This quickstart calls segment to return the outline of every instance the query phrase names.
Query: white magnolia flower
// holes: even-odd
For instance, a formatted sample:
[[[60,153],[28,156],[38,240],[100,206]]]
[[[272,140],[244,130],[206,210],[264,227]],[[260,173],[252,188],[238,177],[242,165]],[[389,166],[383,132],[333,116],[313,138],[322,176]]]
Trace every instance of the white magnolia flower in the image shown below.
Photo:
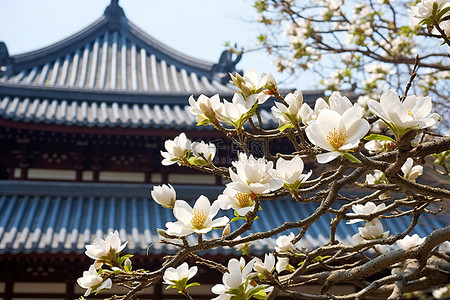
[[[319,163],[326,163],[332,160],[350,150],[358,147],[359,141],[366,135],[370,128],[369,124],[366,120],[358,118],[357,107],[347,109],[341,116],[338,112],[327,109],[321,111],[316,121],[311,123],[306,129],[306,134],[309,140],[315,145],[330,152],[317,155],[317,159]]]
[[[413,23],[417,23],[426,18],[430,17],[432,13],[434,3],[437,3],[438,7],[438,11],[439,10],[444,7],[445,4],[448,3],[448,0],[422,0],[422,1],[411,7],[412,14],[410,17],[417,19],[417,21],[412,21]]]
[[[279,257],[278,256],[277,261],[275,268],[278,273],[280,273],[285,270],[288,270],[289,268],[289,258],[287,257]]]
[[[95,267],[98,268],[102,265],[102,257],[107,256],[112,249],[116,253],[114,254],[120,253],[127,245],[128,241],[121,245],[121,242],[118,231],[116,231],[109,233],[105,240],[98,238],[95,239],[92,245],[86,245],[85,247],[86,249],[85,254],[89,257],[97,261],[95,264]]]
[[[249,242],[238,244],[235,246],[234,247],[237,251],[241,251],[244,254],[248,254],[249,250],[249,248],[252,242],[251,241]],[[243,239],[241,238],[243,237],[239,236],[234,240],[238,240]]]
[[[197,273],[198,269],[197,265],[190,268],[189,267],[187,263],[188,262],[185,262],[176,268],[170,267],[166,269],[163,276],[164,282],[165,284],[172,285],[176,285],[176,282],[184,279],[187,278],[188,280],[192,278]]]
[[[366,177],[366,183],[372,185],[379,184],[388,183],[388,182],[383,172],[379,170],[374,170],[372,174],[367,174]]]
[[[324,99],[320,98],[316,100],[316,106],[318,106],[318,108],[319,112],[324,109],[329,109],[337,112],[341,115],[343,115],[346,111],[354,106],[350,100],[345,96],[343,96],[338,92],[334,91],[330,96],[327,104]],[[358,113],[358,117],[356,118],[361,118],[362,116],[362,111],[359,106],[355,106],[359,109],[355,109],[354,113]]]
[[[437,299],[448,299],[450,296],[450,290],[448,285],[434,290],[432,292],[433,297]]]
[[[288,236],[286,235],[282,235],[277,238],[276,241],[275,251],[280,253],[285,252],[293,251],[295,249],[295,245],[292,242],[295,237],[294,233],[291,232]]]
[[[256,71],[252,69],[247,69],[245,72],[243,77],[236,72],[236,77],[230,74],[233,83],[239,88],[246,99],[251,95],[256,95],[257,97],[258,103],[264,103],[270,96],[261,92],[268,86],[276,86],[276,82],[274,78],[271,74],[262,73],[260,80]]]
[[[190,96],[189,101],[190,106],[188,109],[192,114],[196,116],[196,122],[199,123],[206,121],[210,121],[213,124],[216,120],[216,114],[218,114],[222,111],[223,107],[223,103],[220,102],[220,98],[218,94],[211,97],[208,97],[202,94],[201,94],[196,101],[192,95]]]
[[[229,171],[232,182],[226,186],[232,185],[237,190],[243,193],[258,195],[279,189],[283,186],[283,182],[281,180],[273,178],[273,162],[268,162],[263,158],[255,159],[251,154],[248,158],[245,153],[239,153],[239,160],[232,163],[232,164],[236,169],[236,174],[230,167]]]
[[[251,272],[256,259],[255,258],[251,260],[245,265],[245,261],[242,257],[239,261],[235,258],[231,259],[228,263],[228,272],[224,274],[222,278],[223,284],[217,284],[213,286],[211,291],[215,294],[220,296],[213,298],[213,300],[227,300],[232,298],[233,294],[227,293],[233,289],[238,289],[242,284],[244,287],[246,292],[253,287],[247,282],[252,274]]]
[[[345,214],[348,216],[363,215],[367,215],[378,212],[386,208],[385,202],[378,205],[374,205],[376,204],[372,202],[368,202],[365,204],[356,204],[352,206],[352,209],[354,213],[349,213]],[[359,222],[364,221],[363,219],[352,219],[348,221],[347,220],[347,224],[351,224]]]
[[[176,198],[176,192],[172,185],[168,184],[168,185],[164,184],[159,186],[154,186],[151,192],[151,195],[154,201],[166,208],[168,208],[172,209],[174,206]]]
[[[277,160],[276,164],[276,168],[274,171],[274,177],[279,179],[283,181],[285,185],[289,188],[298,189],[299,186],[311,176],[312,170],[307,174],[302,174],[304,168],[304,164],[301,158],[297,155],[290,160],[286,160],[281,157]]]
[[[389,151],[395,148],[395,144],[394,143],[390,141],[376,140],[369,140],[364,146],[364,148],[368,150],[370,154],[375,154],[384,151]]]
[[[173,210],[174,215],[178,221],[174,222],[167,222],[166,225],[167,229],[166,234],[174,236],[186,236],[193,233],[203,234],[211,231],[213,227],[225,227],[229,220],[228,217],[221,217],[214,220],[213,219],[218,212],[220,206],[218,201],[214,201],[211,205],[208,198],[202,195],[197,200],[193,208],[185,201],[181,200],[176,200]]]
[[[187,155],[191,150],[191,141],[186,137],[185,133],[181,133],[180,135],[174,138],[174,140],[169,140],[165,141],[165,149],[168,151],[166,152],[161,151],[161,154],[164,158],[161,163],[166,166],[171,165],[177,163],[180,165],[180,161],[186,160]]]
[[[367,240],[380,239],[385,238],[389,235],[389,231],[383,232],[383,227],[381,222],[377,219],[374,219],[366,223],[364,227],[359,227],[358,229],[359,233],[358,233],[353,236],[353,240],[357,243]]]
[[[88,271],[83,271],[83,276],[77,279],[77,283],[83,288],[87,290],[83,296],[87,296],[93,292],[101,291],[105,289],[110,289],[112,285],[112,281],[109,278],[104,281],[103,282],[103,278],[98,275],[96,268],[92,265],[91,265]]]
[[[218,119],[233,126],[236,128],[241,128],[246,121],[255,113],[254,106],[257,100],[255,95],[250,96],[245,99],[242,94],[235,93],[233,97],[231,103],[224,99],[224,104],[222,112],[218,115]]]
[[[280,127],[286,124],[291,123],[299,123],[302,121],[302,117],[300,113],[300,110],[303,104],[303,96],[300,90],[293,93],[289,93],[284,100],[288,104],[287,108],[283,103],[275,102],[275,106],[271,108],[273,114],[279,121],[279,125]]]
[[[200,161],[206,163],[207,163],[211,162],[214,158],[216,154],[216,146],[212,143],[210,143],[206,144],[206,143],[202,141],[200,142],[193,142],[192,145],[192,152],[195,157],[197,157],[196,161],[198,162]],[[206,158],[206,161],[203,159]]]
[[[218,196],[218,200],[220,204],[220,208],[223,210],[227,210],[231,208],[237,212],[240,216],[244,216],[248,213],[253,211],[255,202],[254,199],[254,194],[253,196],[250,194],[241,192],[232,185],[227,186],[222,194]]]
[[[415,234],[411,236],[408,235],[403,238],[404,239],[399,240],[396,242],[398,246],[402,249],[408,249],[421,244],[424,242],[425,238],[419,238],[421,237],[417,234]]]
[[[368,100],[368,105],[371,112],[381,118],[392,130],[396,135],[398,137],[412,129],[417,129],[426,128],[435,125],[440,120],[440,116],[437,114],[430,115],[432,104],[431,97],[427,97],[420,99],[415,95],[407,96],[402,103],[398,95],[395,91],[391,90],[383,93],[380,99],[380,103],[374,100]]]
[[[265,254],[264,263],[261,259],[257,258],[253,266],[254,270],[260,274],[271,273],[275,268],[275,256],[271,253],[267,254]]]
[[[401,168],[405,178],[411,181],[415,181],[419,176],[423,174],[423,167],[420,165],[413,166],[413,159],[410,157],[408,157],[406,161],[402,167]]]
[[[389,183],[385,176],[385,175],[382,171],[378,170],[374,170],[373,173],[367,174],[366,177],[365,183],[371,185],[381,184],[385,184]],[[385,200],[389,198],[390,197],[390,193],[389,191],[385,191],[385,192],[379,195],[378,198],[381,200]]]
[[[374,133],[382,133],[383,131],[384,130],[388,128],[387,124],[382,120],[380,119],[371,124],[371,131]]]

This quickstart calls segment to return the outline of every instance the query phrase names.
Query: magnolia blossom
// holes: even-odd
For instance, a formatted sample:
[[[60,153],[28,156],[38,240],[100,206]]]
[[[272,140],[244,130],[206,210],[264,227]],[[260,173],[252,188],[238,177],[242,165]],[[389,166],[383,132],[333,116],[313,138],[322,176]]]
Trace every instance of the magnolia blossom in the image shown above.
[[[213,219],[218,212],[220,206],[218,201],[214,201],[211,205],[208,198],[202,195],[197,200],[193,208],[185,201],[181,200],[176,200],[173,210],[174,215],[178,221],[174,222],[167,222],[166,225],[167,229],[166,234],[174,236],[186,236],[194,233],[203,234],[211,231],[213,227],[225,227],[229,220],[228,217],[221,217],[214,220]]]
[[[385,175],[382,171],[378,170],[374,170],[373,172],[366,175],[365,183],[370,185],[385,184],[389,183]],[[380,200],[384,200],[389,198],[390,197],[390,193],[389,191],[385,191],[385,192],[379,195],[378,197]]]
[[[217,284],[212,287],[211,291],[219,296],[213,299],[219,300],[230,299],[234,295],[226,293],[232,289],[238,289],[241,285],[245,283],[250,275],[252,269],[256,259],[252,259],[249,263],[245,265],[245,261],[242,257],[240,261],[234,258],[229,261],[228,266],[228,272],[224,274],[222,280],[224,284]],[[252,286],[248,285],[247,288]]]
[[[419,238],[421,237],[417,234],[415,234],[411,236],[408,235],[403,238],[404,239],[399,240],[396,242],[398,246],[402,249],[408,249],[421,244],[424,242],[425,238]]]
[[[275,106],[271,108],[273,114],[279,121],[279,125],[280,127],[286,124],[291,123],[300,123],[302,120],[302,116],[300,112],[303,102],[303,96],[300,90],[295,92],[287,94],[284,100],[288,104],[287,108],[283,103],[275,102]]]
[[[110,289],[112,286],[112,282],[109,278],[104,281],[102,277],[98,275],[98,273],[94,265],[91,265],[88,271],[83,271],[83,276],[77,279],[77,282],[82,288],[87,289],[84,295],[85,296],[87,296],[93,292],[98,292],[105,289]]]
[[[276,241],[275,251],[280,253],[285,252],[289,252],[294,250],[295,249],[295,245],[292,242],[295,237],[294,233],[291,232],[288,236],[286,235],[282,235],[277,238]]]
[[[248,254],[249,250],[249,248],[252,242],[250,241],[251,242],[242,243],[235,245],[234,248],[238,251],[240,251],[244,254]],[[239,236],[235,239],[239,241],[243,237]]]
[[[339,113],[341,115],[343,115],[346,111],[354,106],[351,101],[345,96],[343,96],[338,92],[334,91],[330,96],[327,103],[324,99],[320,98],[316,100],[316,106],[318,106],[319,111],[323,110],[324,109],[329,109]],[[357,119],[362,117],[362,111],[360,107],[359,106],[355,106],[358,108],[354,110],[354,113],[358,113]]]
[[[388,183],[388,182],[383,172],[379,170],[374,170],[372,174],[367,174],[366,177],[366,183],[371,185],[378,184]]]
[[[276,82],[274,78],[271,74],[261,73],[261,78],[260,80],[256,71],[250,68],[246,70],[243,77],[236,73],[236,77],[230,74],[232,81],[241,91],[245,98],[251,95],[256,95],[258,103],[264,103],[270,96],[261,92],[268,86],[276,86]]]
[[[368,150],[370,154],[375,154],[384,151],[388,151],[394,149],[395,145],[396,144],[390,141],[376,140],[369,140],[364,146],[364,148]]]
[[[224,104],[222,112],[217,116],[220,120],[234,126],[236,128],[241,128],[246,121],[254,114],[254,106],[257,100],[255,95],[255,97],[250,96],[245,99],[243,95],[236,92],[233,97],[231,103],[224,99]]]
[[[109,254],[111,250],[116,254],[121,252],[126,246],[128,241],[121,245],[121,241],[117,229],[116,231],[109,233],[105,240],[98,238],[95,239],[92,245],[86,245],[85,247],[86,249],[85,254],[92,259],[96,260],[95,267],[98,268],[103,264],[102,262],[103,258]]]
[[[258,195],[276,190],[283,186],[283,182],[281,180],[273,178],[273,162],[268,162],[263,158],[255,159],[251,154],[248,158],[245,153],[239,153],[239,160],[232,163],[232,164],[236,169],[236,174],[230,167],[229,171],[232,182],[226,186],[232,186],[237,190],[243,193]]]
[[[377,219],[374,219],[366,223],[364,227],[359,227],[358,229],[359,233],[358,233],[353,236],[353,240],[357,243],[367,240],[380,239],[385,238],[389,235],[389,231],[383,232],[383,227],[381,222]]]
[[[288,270],[289,268],[289,258],[287,257],[279,257],[278,256],[277,261],[275,268],[278,273],[280,273],[285,270]]]
[[[306,174],[302,174],[304,168],[304,164],[301,158],[297,155],[290,160],[286,160],[281,157],[277,160],[276,164],[276,168],[274,171],[274,177],[279,179],[283,181],[285,185],[289,188],[298,189],[298,187],[312,175],[312,170]]]
[[[264,263],[261,259],[257,258],[253,266],[254,270],[263,275],[266,273],[271,273],[275,268],[275,256],[271,253],[267,254],[265,254]]]
[[[411,24],[412,23],[416,25],[421,21],[426,18],[430,17],[432,13],[434,3],[436,3],[438,7],[438,11],[439,10],[444,7],[445,4],[448,3],[448,0],[422,0],[422,1],[411,7],[412,14],[410,16],[411,20]]]
[[[420,99],[415,95],[407,96],[402,103],[398,95],[395,91],[391,90],[383,93],[380,99],[380,103],[374,100],[368,100],[368,105],[371,112],[381,118],[393,131],[396,135],[398,137],[411,129],[417,129],[426,128],[435,125],[440,120],[440,116],[437,114],[430,115],[432,107],[431,97],[427,97]]]
[[[437,299],[448,299],[450,296],[450,289],[448,285],[434,290],[432,292],[433,297]]]
[[[219,195],[218,200],[220,204],[220,208],[223,210],[227,210],[231,208],[237,212],[240,216],[244,216],[248,213],[253,211],[255,202],[254,200],[254,196],[248,193],[244,193],[237,189],[233,185],[229,185],[224,190],[223,194]]]
[[[385,203],[382,203],[377,206],[372,202],[368,202],[365,204],[356,204],[352,206],[352,209],[354,213],[348,213],[345,215],[349,216],[362,215],[367,215],[375,213],[382,210],[386,207]],[[347,224],[351,224],[359,222],[364,221],[363,219],[352,219],[348,221],[347,220]]]
[[[174,140],[169,140],[165,141],[165,146],[166,152],[161,151],[161,155],[165,158],[162,160],[161,164],[166,166],[171,165],[177,163],[180,165],[180,161],[186,159],[187,155],[191,150],[191,141],[186,137],[185,133],[181,133],[180,135],[174,138]]]
[[[358,119],[362,118],[363,114],[363,109],[358,105],[353,105],[347,97],[343,96],[338,92],[334,92],[329,96],[328,102],[322,98],[318,98],[315,103],[314,110],[312,110],[308,104],[304,103],[301,108],[299,113],[302,117],[302,120],[305,125],[308,125],[317,119],[321,111],[326,109],[334,111],[342,115],[349,109],[353,108],[352,113],[354,117]]]
[[[359,141],[366,135],[370,128],[369,123],[365,120],[360,118],[356,111],[360,108],[356,107],[351,107],[353,108],[347,109],[341,116],[338,112],[327,109],[321,111],[316,121],[311,123],[306,129],[306,134],[309,140],[315,145],[330,152],[317,155],[317,159],[319,163],[326,163],[347,152],[347,151],[358,147]]]
[[[410,157],[408,157],[406,161],[402,167],[401,168],[405,178],[411,181],[415,181],[419,176],[423,174],[423,167],[420,165],[413,166],[413,159]]]
[[[197,161],[199,160],[205,162],[205,163],[210,162],[213,160],[216,154],[216,146],[212,143],[210,143],[206,144],[206,143],[202,141],[200,142],[193,142],[192,145],[192,152],[195,157],[197,157]]]
[[[159,186],[154,186],[151,192],[151,195],[154,201],[166,208],[168,208],[172,209],[174,206],[176,198],[176,192],[172,185],[168,184],[168,185],[164,184]]]
[[[192,95],[190,96],[189,101],[190,106],[188,109],[192,114],[196,116],[196,122],[201,123],[205,121],[209,121],[213,123],[216,119],[216,115],[222,111],[223,107],[223,103],[220,102],[220,98],[218,94],[211,97],[208,97],[202,94],[201,93],[196,102]]]
[[[187,263],[188,262],[185,262],[176,268],[170,267],[166,269],[163,276],[164,282],[165,284],[172,285],[176,285],[177,282],[186,278],[189,280],[190,279],[197,273],[198,269],[197,265],[190,268],[189,267]]]

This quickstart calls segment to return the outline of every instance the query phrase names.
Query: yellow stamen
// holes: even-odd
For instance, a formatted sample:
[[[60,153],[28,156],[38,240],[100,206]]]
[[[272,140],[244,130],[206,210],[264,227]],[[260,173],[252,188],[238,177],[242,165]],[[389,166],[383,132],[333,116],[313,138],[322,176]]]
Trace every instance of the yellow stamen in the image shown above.
[[[408,110],[407,114],[411,116],[413,115],[411,109],[408,109]]]
[[[193,209],[192,214],[191,225],[196,229],[202,229],[207,218],[207,217],[204,211],[202,210],[197,209]]]
[[[330,145],[335,149],[338,149],[344,145],[347,139],[348,138],[347,133],[345,130],[339,129],[334,128],[333,131],[330,131],[327,136],[327,140]]]
[[[251,199],[247,193],[238,193],[234,195],[234,197],[238,202],[241,207],[247,207],[251,205],[252,203]]]

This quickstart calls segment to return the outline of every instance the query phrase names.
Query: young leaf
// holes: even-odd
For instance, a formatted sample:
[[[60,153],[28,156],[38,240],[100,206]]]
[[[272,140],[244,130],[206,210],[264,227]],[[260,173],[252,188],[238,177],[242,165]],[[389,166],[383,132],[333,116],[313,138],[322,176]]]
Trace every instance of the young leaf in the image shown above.
[[[362,162],[354,156],[351,154],[347,152],[341,155],[343,156],[343,157],[354,163],[356,163],[361,164]]]
[[[382,135],[375,134],[371,134],[368,136],[364,137],[364,140],[374,140],[389,141],[394,142],[394,140],[390,137]]]

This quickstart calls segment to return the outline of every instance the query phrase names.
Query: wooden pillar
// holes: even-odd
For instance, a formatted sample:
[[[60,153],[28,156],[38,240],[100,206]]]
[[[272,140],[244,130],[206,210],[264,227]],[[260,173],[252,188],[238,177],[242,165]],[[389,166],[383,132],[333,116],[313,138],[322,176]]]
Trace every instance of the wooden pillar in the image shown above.
[[[154,286],[154,292],[153,299],[156,300],[163,300],[163,295],[162,284],[159,283]]]
[[[75,299],[74,284],[76,283],[72,280],[68,280],[66,283],[66,287],[65,300],[71,300]]]
[[[3,299],[6,300],[12,300],[13,298],[13,284],[14,284],[12,280],[9,280],[5,282],[5,286],[4,297]]]

